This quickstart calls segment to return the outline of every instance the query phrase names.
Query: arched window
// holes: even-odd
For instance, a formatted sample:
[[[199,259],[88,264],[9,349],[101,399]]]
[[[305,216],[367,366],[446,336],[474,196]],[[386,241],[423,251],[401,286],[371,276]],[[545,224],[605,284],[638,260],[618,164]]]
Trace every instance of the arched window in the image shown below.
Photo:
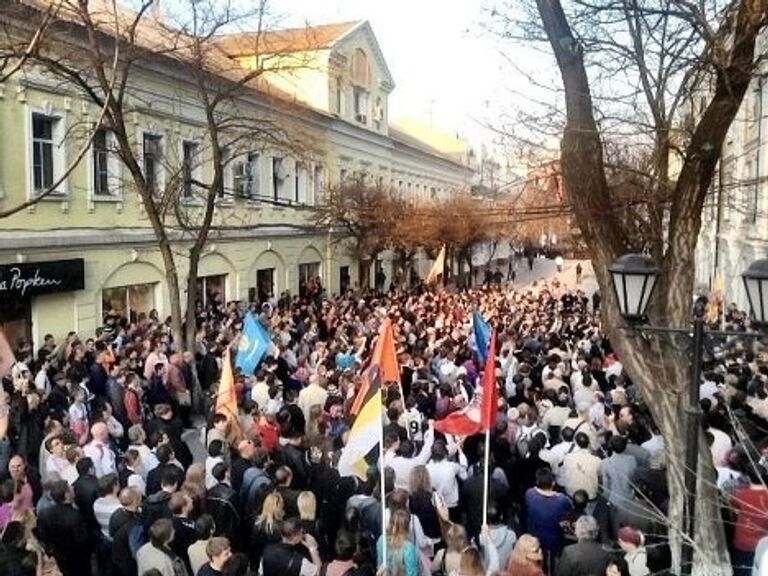
[[[356,49],[353,55],[351,65],[351,75],[352,81],[355,85],[368,88],[370,84],[370,74],[367,55],[362,49]]]

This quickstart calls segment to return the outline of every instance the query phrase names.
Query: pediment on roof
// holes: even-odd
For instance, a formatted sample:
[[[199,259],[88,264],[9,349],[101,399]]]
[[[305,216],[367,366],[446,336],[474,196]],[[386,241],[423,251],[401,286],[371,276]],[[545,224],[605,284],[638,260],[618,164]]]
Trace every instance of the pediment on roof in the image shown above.
[[[395,83],[376,37],[368,21],[364,21],[349,31],[336,41],[332,49],[331,60],[341,63],[351,62],[352,53],[355,48],[362,47],[368,57],[369,64],[372,69],[373,75],[382,90],[388,93],[394,89]]]

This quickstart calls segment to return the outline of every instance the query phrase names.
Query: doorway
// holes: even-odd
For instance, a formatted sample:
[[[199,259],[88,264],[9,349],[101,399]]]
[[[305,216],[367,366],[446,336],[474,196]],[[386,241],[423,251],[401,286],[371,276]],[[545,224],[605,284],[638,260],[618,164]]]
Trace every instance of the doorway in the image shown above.
[[[256,281],[257,294],[259,302],[263,303],[269,300],[274,295],[274,276],[275,268],[265,268],[257,270]]]

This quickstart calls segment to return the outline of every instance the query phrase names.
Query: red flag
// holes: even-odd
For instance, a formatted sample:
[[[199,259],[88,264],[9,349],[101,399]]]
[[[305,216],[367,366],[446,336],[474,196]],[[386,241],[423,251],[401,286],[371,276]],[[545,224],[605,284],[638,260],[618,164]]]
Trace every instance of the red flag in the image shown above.
[[[496,416],[498,408],[498,393],[495,374],[496,346],[496,336],[495,331],[492,335],[487,358],[481,382],[476,388],[471,402],[464,409],[452,413],[442,420],[435,422],[434,428],[442,433],[463,436],[474,435],[490,429],[495,425]]]
[[[379,334],[369,366],[378,366],[380,377],[382,383],[391,382],[399,382],[400,378],[399,365],[397,360],[393,330],[390,318],[386,318],[383,323],[380,329]],[[371,387],[368,376],[368,371],[366,370],[363,375],[362,385],[356,396],[350,411],[351,415],[357,415],[368,397]]]

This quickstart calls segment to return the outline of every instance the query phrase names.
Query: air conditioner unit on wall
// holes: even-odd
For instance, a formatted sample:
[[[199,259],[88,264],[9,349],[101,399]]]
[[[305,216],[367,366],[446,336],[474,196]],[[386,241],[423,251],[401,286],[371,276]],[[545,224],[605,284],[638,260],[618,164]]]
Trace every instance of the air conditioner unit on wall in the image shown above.
[[[357,114],[355,117],[357,121],[363,124],[366,124],[367,122],[367,116],[362,114]]]

